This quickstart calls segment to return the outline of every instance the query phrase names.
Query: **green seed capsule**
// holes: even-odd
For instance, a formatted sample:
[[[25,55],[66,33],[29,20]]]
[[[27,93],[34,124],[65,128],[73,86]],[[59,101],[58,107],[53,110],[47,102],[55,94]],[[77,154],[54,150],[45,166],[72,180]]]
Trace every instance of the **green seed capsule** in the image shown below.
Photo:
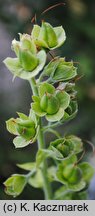
[[[76,184],[81,180],[82,176],[82,172],[78,167],[74,167],[74,169],[71,174],[71,175],[68,180],[68,182],[72,184]]]
[[[44,24],[44,22],[42,22],[42,26],[41,26],[39,35],[38,40],[42,40],[46,42],[47,42],[47,35],[46,28]]]
[[[69,155],[70,151],[69,146],[67,146],[64,144],[60,143],[57,147],[58,150],[62,153],[64,157],[67,157]]]
[[[54,96],[50,96],[48,99],[48,103],[47,108],[46,110],[47,114],[55,114],[59,109],[59,103],[58,99]]]
[[[36,46],[29,36],[27,35],[23,35],[21,40],[20,43],[21,48],[26,50],[31,51],[32,54],[36,54],[37,50],[36,51]]]
[[[26,140],[30,140],[35,136],[36,132],[35,128],[27,128],[26,130],[26,127],[23,131],[22,138],[23,136]]]
[[[18,123],[19,126],[28,127],[28,128],[33,127],[35,127],[35,123],[33,121],[29,120],[20,120],[22,121]]]
[[[24,69],[24,70],[28,71],[32,71],[36,68],[38,64],[38,60],[36,56],[35,58],[35,55],[31,54],[31,52],[26,50],[20,49],[19,52],[19,59],[21,64]]]
[[[17,128],[18,133],[24,138],[27,140],[30,140],[35,136],[36,132],[36,131],[35,127],[28,128],[20,125],[18,125]]]
[[[68,165],[64,168],[63,173],[64,178],[68,180],[72,173],[74,169],[74,165],[73,164],[69,164],[71,165]]]
[[[53,28],[49,23],[44,23],[45,29],[46,27],[47,38],[47,42],[49,47],[51,48],[57,46],[58,43],[57,38],[57,37]]]
[[[48,103],[48,96],[46,94],[44,95],[43,96],[41,99],[40,105],[42,110],[45,111],[46,111]]]

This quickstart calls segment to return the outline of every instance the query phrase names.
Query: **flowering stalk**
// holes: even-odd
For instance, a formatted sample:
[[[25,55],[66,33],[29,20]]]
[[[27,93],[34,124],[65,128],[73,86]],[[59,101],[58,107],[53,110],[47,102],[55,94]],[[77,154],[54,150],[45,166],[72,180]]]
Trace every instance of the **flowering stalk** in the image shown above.
[[[23,175],[17,174],[10,176],[4,183],[6,193],[15,197],[21,194],[27,184],[33,187],[43,189],[45,199],[73,199],[75,197],[82,199],[86,198],[87,192],[87,188],[94,174],[94,168],[87,162],[81,162],[82,157],[84,154],[84,148],[82,140],[78,137],[74,135],[69,135],[65,136],[59,134],[59,132],[55,130],[55,127],[62,125],[75,117],[77,113],[78,109],[76,95],[77,94],[74,81],[77,75],[77,69],[74,65],[73,61],[68,62],[62,57],[55,57],[46,65],[46,60],[47,54],[50,50],[54,50],[63,45],[66,39],[66,35],[62,26],[54,27],[50,24],[42,21],[42,26],[34,25],[31,35],[25,34],[19,34],[20,38],[20,41],[12,40],[12,48],[16,55],[16,58],[7,58],[3,61],[15,78],[16,76],[29,81],[33,93],[32,98],[31,108],[28,116],[22,113],[18,112],[18,116],[16,119],[12,118],[6,121],[7,130],[16,136],[13,140],[15,148],[22,148],[34,143],[37,139],[38,147],[35,161],[16,165],[20,168],[28,171],[28,173]],[[45,141],[44,135],[46,132],[54,134],[57,138],[49,143]],[[51,187],[54,181],[60,183],[59,189],[52,192]],[[44,117],[46,121],[41,121]],[[49,158],[50,162],[48,165],[48,160]],[[82,156],[78,157],[80,153]],[[36,80],[36,74],[38,77]],[[42,123],[46,122],[46,124]]]

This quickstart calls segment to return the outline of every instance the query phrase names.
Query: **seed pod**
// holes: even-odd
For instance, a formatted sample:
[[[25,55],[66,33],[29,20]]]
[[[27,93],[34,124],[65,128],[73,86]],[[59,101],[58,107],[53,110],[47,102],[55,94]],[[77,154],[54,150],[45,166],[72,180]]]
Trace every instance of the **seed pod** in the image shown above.
[[[36,46],[33,41],[32,41],[30,36],[26,34],[24,36],[23,34],[20,42],[20,46],[21,48],[26,50],[31,51],[32,54],[36,54],[36,50],[37,52],[36,47]]]
[[[35,135],[36,134],[36,130],[35,127],[28,127],[30,128],[19,125],[17,125],[17,130],[20,135],[27,140],[31,140]]]
[[[56,34],[52,26],[48,23],[43,23],[46,29],[47,37],[47,42],[49,47],[51,48],[57,46],[58,43]]]
[[[58,99],[54,96],[50,96],[49,98],[48,96],[48,102],[47,109],[46,110],[47,114],[55,114],[59,109],[59,103]]]
[[[30,128],[31,127],[35,127],[35,123],[33,121],[29,120],[22,120],[17,124],[21,126]]]
[[[70,176],[71,176],[74,169],[74,165],[73,164],[69,164],[71,165],[68,165],[64,168],[63,173],[64,178],[68,180]]]
[[[42,26],[41,26],[39,35],[38,40],[42,40],[47,42],[47,35],[46,28],[44,24],[44,22],[42,22]]]
[[[58,43],[56,34],[53,28],[50,24],[46,22],[42,22],[42,25],[40,29],[40,33],[38,39],[38,40],[42,40],[45,41],[50,48],[55,47]]]
[[[64,145],[66,144],[60,143],[57,147],[58,150],[62,153],[64,157],[67,157],[69,155],[70,151],[69,146]]]
[[[82,172],[79,167],[74,167],[73,171],[72,171],[71,175],[68,180],[68,182],[72,184],[76,184],[81,180],[82,176]]]
[[[35,128],[25,128],[23,131],[22,138],[23,136],[26,140],[30,140],[35,136],[36,132]]]
[[[36,56],[35,58],[35,55],[34,55],[29,51],[21,49],[19,51],[19,59],[22,66],[24,70],[28,71],[32,71],[36,68],[38,64],[38,60]]]
[[[42,110],[45,111],[46,111],[48,103],[48,96],[46,94],[44,95],[43,96],[41,99],[40,105]]]

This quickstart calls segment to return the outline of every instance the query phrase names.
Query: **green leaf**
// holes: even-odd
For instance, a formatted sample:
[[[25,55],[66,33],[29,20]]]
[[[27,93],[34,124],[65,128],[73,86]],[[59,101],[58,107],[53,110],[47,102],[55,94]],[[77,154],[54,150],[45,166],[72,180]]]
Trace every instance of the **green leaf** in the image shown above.
[[[56,170],[56,166],[52,166],[48,168],[47,172],[48,176],[48,180],[51,182],[55,181]]]
[[[69,105],[65,111],[63,118],[62,117],[61,121],[63,124],[64,122],[72,120],[76,115],[78,111],[78,106],[76,101],[71,101]]]
[[[79,183],[72,185],[73,184],[68,184],[68,189],[72,190],[73,191],[77,191],[75,192],[82,190],[84,187],[85,189],[86,184],[84,180],[82,178]]]
[[[59,59],[57,59],[59,58],[55,59],[49,62],[49,63],[44,69],[43,73],[47,76],[51,76],[52,77],[55,71],[56,70],[59,63]]]
[[[46,112],[45,112],[41,109],[40,104],[39,102],[36,102],[32,103],[32,108],[35,113],[39,116],[42,117],[46,115]]]
[[[23,120],[29,120],[29,117],[26,115],[22,113],[18,112],[17,111],[18,116]]]
[[[16,71],[21,72],[22,70],[20,63],[18,58],[12,58],[8,57],[3,61],[7,68],[15,75]]]
[[[68,146],[73,146],[73,150],[75,154],[80,153],[82,150],[83,152],[83,144],[82,140],[78,137],[73,135],[68,136],[66,138],[66,142],[70,145]]]
[[[32,78],[38,74],[43,68],[45,64],[46,60],[46,54],[44,50],[40,50],[42,51],[38,52],[37,56],[39,63],[37,67],[32,71],[31,72],[27,71],[26,71],[19,65],[18,60],[19,59],[15,59],[9,58],[5,59],[4,62],[8,68],[12,73],[13,74],[16,76],[17,76],[23,79],[28,80]]]
[[[40,165],[43,161],[44,159],[49,157],[52,158],[56,159],[57,160],[63,160],[63,155],[56,149],[52,147],[52,150],[48,149],[40,149],[37,153],[36,158],[36,162],[37,166],[41,166]]]
[[[90,182],[95,173],[95,169],[87,162],[83,162],[79,164],[80,169],[81,168],[83,175],[84,182],[85,180],[88,184]]]
[[[55,191],[54,196],[54,200],[57,200],[55,199],[60,200],[62,199],[63,201],[63,197],[69,193],[69,197],[71,200],[71,194],[70,189],[68,192],[68,188],[65,184],[64,186],[62,186],[58,189]]]
[[[34,40],[38,38],[40,31],[40,26],[38,25],[34,25],[32,30],[31,35]]]
[[[34,102],[36,102],[40,103],[40,98],[37,96],[33,95],[32,98]]]
[[[4,182],[4,184],[6,188],[5,187],[5,192],[9,195],[13,195],[11,196],[15,197],[21,194],[27,182],[26,177],[24,175],[20,175],[17,174],[13,175]]]
[[[60,105],[64,110],[69,106],[70,100],[70,95],[64,91],[58,91],[56,95],[59,101]]]
[[[22,169],[31,171],[31,170],[36,168],[36,163],[34,162],[27,162],[29,163],[17,164],[18,167]]]
[[[38,188],[42,188],[43,186],[43,180],[42,173],[40,169],[38,169],[36,173],[32,176],[29,178],[28,183],[33,187]]]
[[[16,119],[12,118],[10,119],[7,121],[6,120],[6,125],[7,129],[10,133],[15,135],[19,135],[16,128],[17,124]]]
[[[67,188],[69,187],[65,185],[63,186],[62,186],[58,189],[56,191],[54,195],[54,201],[55,199],[58,200],[86,200],[87,198],[87,192],[85,191],[79,192],[81,191],[76,191],[74,192],[70,189]]]
[[[30,142],[30,140],[28,141],[23,138],[24,137],[18,136],[15,138],[14,138],[13,142],[15,146],[15,148],[22,148],[28,146]]]
[[[62,26],[58,27],[55,27],[54,30],[56,34],[58,40],[58,44],[55,48],[55,49],[59,47],[64,43],[66,39],[66,35],[64,30]]]
[[[66,62],[65,63],[64,58],[60,58],[60,62],[53,76],[54,81],[55,80],[62,81],[60,80],[64,81],[69,80],[73,78],[77,75],[77,67],[76,69],[73,65],[73,62]]]
[[[45,93],[47,93],[54,94],[55,92],[55,90],[54,86],[46,82],[42,83],[39,87],[39,95],[41,99],[42,97]]]
[[[61,120],[64,115],[64,111],[63,108],[60,107],[57,113],[52,115],[47,114],[46,117],[47,121],[53,122]]]

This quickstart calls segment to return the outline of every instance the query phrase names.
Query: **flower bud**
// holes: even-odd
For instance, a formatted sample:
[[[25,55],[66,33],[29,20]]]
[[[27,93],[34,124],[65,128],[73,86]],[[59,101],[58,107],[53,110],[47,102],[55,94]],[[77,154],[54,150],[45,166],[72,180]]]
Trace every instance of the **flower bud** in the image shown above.
[[[30,51],[22,49],[20,49],[19,52],[19,59],[22,66],[24,70],[28,71],[32,71],[36,68],[38,64],[38,60],[36,56],[31,53]]]

